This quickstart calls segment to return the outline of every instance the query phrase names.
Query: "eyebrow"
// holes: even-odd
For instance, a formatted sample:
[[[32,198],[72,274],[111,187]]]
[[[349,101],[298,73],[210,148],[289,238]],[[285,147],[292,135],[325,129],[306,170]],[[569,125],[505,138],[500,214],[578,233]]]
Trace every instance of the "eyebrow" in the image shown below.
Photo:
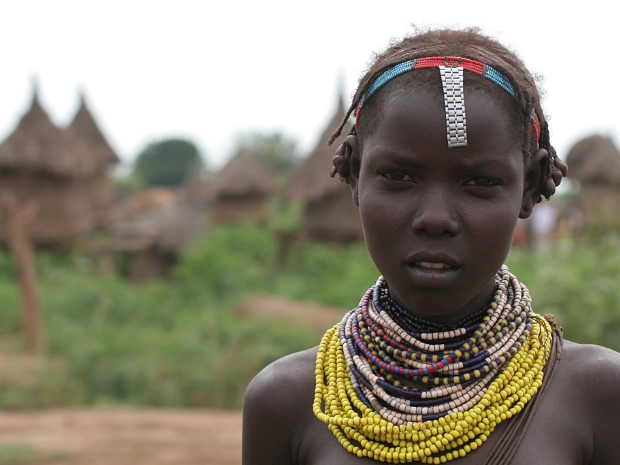
[[[411,154],[401,154],[396,151],[390,150],[385,150],[379,149],[373,152],[373,156],[372,157],[375,162],[386,162],[400,165],[413,166],[420,166],[421,164],[416,157],[412,157]]]

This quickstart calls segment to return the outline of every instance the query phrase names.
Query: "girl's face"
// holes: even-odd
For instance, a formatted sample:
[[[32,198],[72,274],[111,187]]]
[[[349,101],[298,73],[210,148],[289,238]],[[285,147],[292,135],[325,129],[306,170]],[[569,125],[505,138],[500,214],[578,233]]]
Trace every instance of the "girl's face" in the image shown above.
[[[485,306],[491,298],[494,288],[494,277],[509,252],[516,223],[524,204],[528,204],[528,181],[536,185],[536,176],[525,173],[521,146],[514,136],[514,129],[504,103],[495,101],[481,90],[465,88],[468,147],[448,148],[443,97],[425,89],[397,89],[386,98],[371,134],[365,137],[361,154],[355,136],[348,139],[353,149],[351,168],[351,185],[355,201],[359,206],[365,240],[372,259],[389,284],[392,296],[414,313],[442,319],[458,319]]]

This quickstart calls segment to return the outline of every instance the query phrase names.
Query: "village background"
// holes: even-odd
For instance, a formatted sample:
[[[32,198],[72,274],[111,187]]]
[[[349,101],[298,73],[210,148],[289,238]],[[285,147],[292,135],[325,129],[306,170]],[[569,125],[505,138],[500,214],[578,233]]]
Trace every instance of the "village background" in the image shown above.
[[[26,2],[0,6],[3,69],[0,94],[0,465],[240,464],[242,398],[249,380],[266,365],[285,354],[315,346],[323,332],[360,298],[378,276],[363,244],[359,219],[347,186],[327,176],[334,150],[325,143],[340,120],[370,53],[417,25],[477,25],[517,49],[535,72],[544,75],[545,107],[551,116],[552,138],[560,156],[569,162],[570,178],[552,201],[538,206],[532,219],[519,225],[507,265],[530,288],[537,311],[555,314],[568,339],[620,349],[620,211],[619,94],[612,89],[620,64],[613,59],[617,35],[612,18],[594,4],[582,8],[524,3],[508,12],[489,2],[426,4],[403,2],[339,4],[318,2],[302,7],[283,2],[233,2],[215,7],[208,2]]]

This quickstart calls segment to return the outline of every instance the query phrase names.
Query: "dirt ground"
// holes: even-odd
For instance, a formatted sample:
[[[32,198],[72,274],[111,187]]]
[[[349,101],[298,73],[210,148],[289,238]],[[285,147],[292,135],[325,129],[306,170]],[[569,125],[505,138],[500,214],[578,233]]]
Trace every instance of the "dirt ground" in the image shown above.
[[[303,302],[272,296],[256,294],[248,297],[241,301],[237,306],[235,311],[237,316],[241,318],[245,317],[258,316],[273,318],[274,320],[283,321],[296,322],[303,325],[316,332],[318,342],[327,329],[339,322],[348,309],[344,308],[324,305],[308,302]]]
[[[26,463],[36,465],[236,465],[241,463],[241,412],[202,410],[117,410],[83,409],[79,410],[53,410],[30,412],[0,412],[0,449],[23,446],[35,448],[40,459]]]
[[[0,465],[241,465],[241,434],[242,420],[240,411],[142,409],[51,409],[38,411],[0,411]],[[326,328],[338,322],[346,310],[342,309],[258,295],[244,300],[237,309],[238,316],[269,316],[280,320],[299,321],[317,331],[317,338],[323,334]],[[63,361],[49,358],[42,359],[16,351],[18,339],[0,336],[0,370],[9,373],[16,372],[21,383],[35,372],[40,363],[56,363],[60,368]]]

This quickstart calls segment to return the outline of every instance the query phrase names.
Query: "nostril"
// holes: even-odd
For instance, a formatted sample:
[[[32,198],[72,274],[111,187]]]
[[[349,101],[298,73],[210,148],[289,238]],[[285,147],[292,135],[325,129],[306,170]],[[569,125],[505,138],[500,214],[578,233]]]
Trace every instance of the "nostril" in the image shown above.
[[[446,235],[454,235],[458,233],[458,221],[451,216],[448,212],[436,210],[428,209],[415,217],[412,224],[412,229],[416,232],[429,234],[433,236]]]
[[[456,231],[450,228],[437,228],[430,226],[432,227],[427,227],[416,230],[416,232],[425,234],[424,233],[428,234],[432,236],[437,236],[446,235],[451,236],[456,234]]]

